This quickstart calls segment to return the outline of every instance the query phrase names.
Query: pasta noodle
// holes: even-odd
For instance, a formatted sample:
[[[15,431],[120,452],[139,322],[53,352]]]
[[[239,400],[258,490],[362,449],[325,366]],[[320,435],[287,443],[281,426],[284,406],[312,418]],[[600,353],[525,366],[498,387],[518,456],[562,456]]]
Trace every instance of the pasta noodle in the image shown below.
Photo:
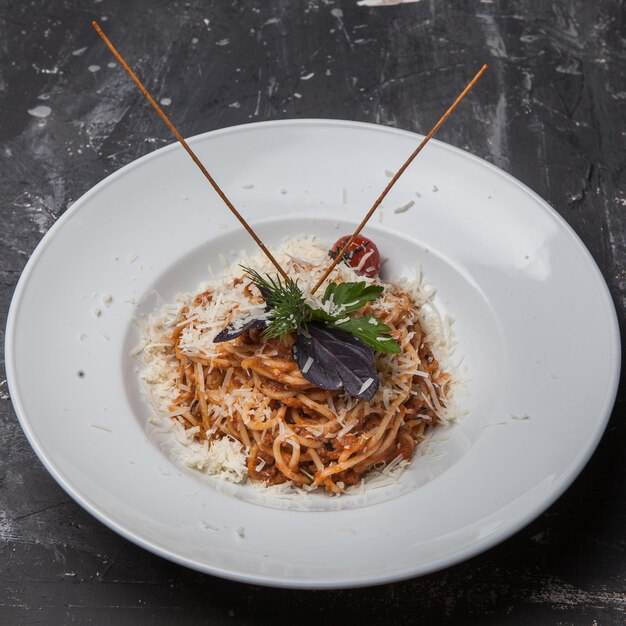
[[[156,358],[167,365],[167,393],[159,390],[157,404],[189,430],[197,442],[231,439],[243,450],[248,478],[271,485],[288,482],[309,490],[320,487],[335,495],[360,482],[367,471],[409,463],[427,430],[445,420],[452,377],[440,367],[422,323],[420,304],[402,285],[363,276],[343,262],[328,280],[333,282],[360,281],[385,286],[381,297],[358,310],[358,316],[375,316],[392,328],[392,336],[401,346],[401,354],[376,354],[376,365],[381,385],[370,402],[348,396],[345,392],[321,390],[306,379],[290,354],[295,337],[288,334],[280,339],[266,339],[260,329],[250,329],[232,341],[213,343],[216,334],[241,316],[268,314],[257,288],[238,269],[186,299],[155,336],[146,338],[147,364],[152,366]],[[283,269],[300,284],[305,296],[320,275],[327,260],[327,248],[312,238],[291,239],[277,254]],[[154,371],[144,376],[149,385],[156,385]],[[321,306],[319,297],[307,295],[312,305]],[[261,257],[253,262],[263,266]]]

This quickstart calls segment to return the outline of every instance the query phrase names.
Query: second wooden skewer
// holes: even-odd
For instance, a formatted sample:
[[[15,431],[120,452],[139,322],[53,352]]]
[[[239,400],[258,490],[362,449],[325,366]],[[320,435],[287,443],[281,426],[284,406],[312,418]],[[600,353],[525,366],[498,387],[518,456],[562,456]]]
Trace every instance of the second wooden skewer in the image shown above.
[[[333,261],[313,288],[311,293],[315,293],[341,260],[347,251],[396,182],[428,142],[435,134],[452,113],[457,106],[465,97],[488,68],[485,63],[448,109],[405,162],[393,177],[368,212],[352,235],[335,257]]]

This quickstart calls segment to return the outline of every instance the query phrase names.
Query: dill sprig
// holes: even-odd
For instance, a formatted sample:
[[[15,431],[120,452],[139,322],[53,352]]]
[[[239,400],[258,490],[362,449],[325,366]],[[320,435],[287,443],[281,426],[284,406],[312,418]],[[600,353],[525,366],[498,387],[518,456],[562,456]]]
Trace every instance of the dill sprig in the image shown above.
[[[283,280],[278,276],[274,277],[267,275],[263,276],[255,270],[247,267],[241,266],[254,285],[258,288],[267,305],[272,309],[270,322],[264,332],[266,338],[278,338],[290,332],[295,331],[305,330],[307,321],[310,317],[311,307],[305,302],[303,294],[296,281],[289,278]]]

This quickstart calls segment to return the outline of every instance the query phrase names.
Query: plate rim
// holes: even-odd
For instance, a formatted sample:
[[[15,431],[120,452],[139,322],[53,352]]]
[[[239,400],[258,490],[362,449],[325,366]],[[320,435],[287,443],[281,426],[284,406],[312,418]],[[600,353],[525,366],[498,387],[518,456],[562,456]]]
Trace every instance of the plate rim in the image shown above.
[[[584,469],[597,447],[607,427],[617,395],[621,369],[621,351],[615,348],[612,361],[612,374],[602,409],[598,415],[594,433],[549,493],[524,514],[483,540],[455,553],[441,558],[426,568],[418,564],[378,576],[372,575],[327,581],[303,579],[294,580],[286,577],[253,574],[206,564],[180,555],[144,538],[110,516],[88,497],[79,491],[55,464],[31,426],[18,391],[14,366],[14,336],[17,324],[17,315],[25,288],[40,259],[60,228],[77,214],[86,203],[106,186],[149,161],[175,150],[183,150],[176,141],[138,158],[116,170],[90,188],[71,205],[40,240],[23,269],[11,299],[5,331],[5,364],[8,389],[16,416],[30,445],[42,464],[58,485],[76,502],[107,527],[142,548],[178,564],[208,574],[239,582],[264,586],[301,589],[333,589],[362,587],[389,583],[429,574],[467,560],[495,546],[514,535],[548,509],[572,484]],[[587,263],[598,285],[610,323],[607,329],[616,347],[621,343],[619,325],[615,304],[607,284],[595,260],[579,236],[564,218],[544,199],[522,182],[493,164],[461,148],[433,139],[436,145],[471,160],[518,187],[540,206],[572,240]],[[254,122],[230,126],[193,135],[187,141],[191,144],[209,138],[261,128],[305,126],[328,126],[388,133],[419,141],[424,136],[416,132],[370,123],[339,119],[305,118]]]

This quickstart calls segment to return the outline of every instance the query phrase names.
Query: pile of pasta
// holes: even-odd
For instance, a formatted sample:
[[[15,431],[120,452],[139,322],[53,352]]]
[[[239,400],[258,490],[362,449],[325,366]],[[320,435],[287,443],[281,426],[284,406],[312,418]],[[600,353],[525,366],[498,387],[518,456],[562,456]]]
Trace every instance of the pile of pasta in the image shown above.
[[[290,352],[296,336],[287,335],[279,339],[266,339],[260,329],[250,329],[232,341],[213,343],[216,334],[238,317],[267,314],[264,301],[241,269],[220,280],[184,302],[170,322],[159,349],[170,361],[173,390],[166,408],[169,414],[191,432],[196,441],[211,442],[228,438],[245,454],[247,474],[252,480],[274,485],[290,481],[296,486],[310,490],[320,487],[337,494],[358,483],[368,471],[412,460],[416,446],[423,438],[427,430],[445,419],[451,376],[440,369],[420,320],[420,304],[403,286],[361,276],[356,270],[342,263],[330,279],[336,282],[365,280],[385,287],[382,296],[359,310],[358,315],[373,315],[392,328],[392,335],[401,347],[401,354],[377,354],[376,363],[381,385],[371,401],[359,400],[341,391],[323,391],[305,379]],[[328,250],[323,245],[299,246],[299,256],[283,252],[280,262],[290,276],[298,281],[305,294],[318,277]]]

